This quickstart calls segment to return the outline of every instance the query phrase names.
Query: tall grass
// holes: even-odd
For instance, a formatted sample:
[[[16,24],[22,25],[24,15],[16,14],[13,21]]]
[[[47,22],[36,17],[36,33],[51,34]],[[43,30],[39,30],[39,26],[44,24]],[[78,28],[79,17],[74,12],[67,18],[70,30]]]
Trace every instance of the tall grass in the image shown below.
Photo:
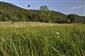
[[[15,27],[16,28],[12,27],[0,27],[0,56],[85,56],[85,25],[79,24],[81,25],[75,25],[77,26],[71,25],[63,25],[47,26],[43,27],[39,26],[31,27],[32,26],[28,27],[29,26],[25,27],[17,27],[19,28]]]

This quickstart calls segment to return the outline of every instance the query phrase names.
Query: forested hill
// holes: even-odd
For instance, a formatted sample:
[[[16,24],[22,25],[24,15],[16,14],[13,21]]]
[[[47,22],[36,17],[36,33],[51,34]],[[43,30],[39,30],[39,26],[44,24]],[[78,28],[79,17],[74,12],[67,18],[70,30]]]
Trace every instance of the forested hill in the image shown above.
[[[52,23],[57,22],[58,23],[62,22],[66,23],[64,22],[74,22],[75,20],[75,18],[79,18],[77,19],[82,18],[84,19],[85,17],[81,17],[78,15],[73,14],[69,15],[68,16],[62,13],[53,11],[49,11],[39,10],[31,10],[27,9],[29,10],[25,9],[24,9],[12,4],[4,2],[0,2],[0,19],[1,23],[3,21],[7,22],[5,21],[16,21],[14,22],[21,21],[27,21],[40,22],[54,22]],[[83,20],[81,20],[81,21],[85,21]],[[80,20],[78,21],[79,23]],[[68,21],[68,19],[69,19],[69,20]],[[75,17],[75,16],[76,16],[76,17]]]

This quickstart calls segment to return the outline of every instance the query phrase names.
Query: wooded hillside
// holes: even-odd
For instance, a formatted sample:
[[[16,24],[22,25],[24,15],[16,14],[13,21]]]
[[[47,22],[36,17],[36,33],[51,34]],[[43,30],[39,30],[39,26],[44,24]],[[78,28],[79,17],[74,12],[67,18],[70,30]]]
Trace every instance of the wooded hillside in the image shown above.
[[[58,23],[74,23],[72,22],[77,23],[81,23],[79,22],[84,23],[85,23],[85,17],[84,16],[80,16],[75,14],[66,15],[60,12],[52,11],[36,10],[34,10],[24,9],[12,4],[4,2],[0,2],[0,22],[5,21],[3,22],[10,21],[16,21],[14,22],[21,21],[25,21],[30,22],[28,21],[37,22],[45,22]]]

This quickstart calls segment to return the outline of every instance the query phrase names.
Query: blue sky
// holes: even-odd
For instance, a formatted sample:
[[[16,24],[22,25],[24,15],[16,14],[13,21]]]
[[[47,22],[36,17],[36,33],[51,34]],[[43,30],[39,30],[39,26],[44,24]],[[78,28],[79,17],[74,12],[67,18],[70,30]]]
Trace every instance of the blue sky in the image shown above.
[[[85,0],[0,0],[1,1],[2,1],[14,4],[20,7],[22,7],[28,9],[38,9],[41,7],[39,6],[46,5],[47,5],[51,11],[52,10],[62,12],[65,14],[71,14],[75,13],[73,14],[84,15],[85,17]],[[26,6],[30,5],[30,7],[29,8]]]

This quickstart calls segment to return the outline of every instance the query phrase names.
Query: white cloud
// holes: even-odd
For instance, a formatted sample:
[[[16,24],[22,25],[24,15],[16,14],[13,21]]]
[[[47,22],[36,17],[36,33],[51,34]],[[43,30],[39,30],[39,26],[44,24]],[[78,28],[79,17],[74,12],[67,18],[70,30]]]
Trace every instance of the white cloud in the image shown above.
[[[81,6],[72,7],[68,9],[67,9],[64,11],[68,13],[65,14],[76,14],[81,15],[85,15],[85,10],[84,12],[85,7],[81,5]]]
[[[5,0],[0,0],[0,1],[4,1]]]
[[[67,11],[78,9],[82,8],[83,7],[85,6],[79,6],[77,7],[73,7],[66,10]]]

